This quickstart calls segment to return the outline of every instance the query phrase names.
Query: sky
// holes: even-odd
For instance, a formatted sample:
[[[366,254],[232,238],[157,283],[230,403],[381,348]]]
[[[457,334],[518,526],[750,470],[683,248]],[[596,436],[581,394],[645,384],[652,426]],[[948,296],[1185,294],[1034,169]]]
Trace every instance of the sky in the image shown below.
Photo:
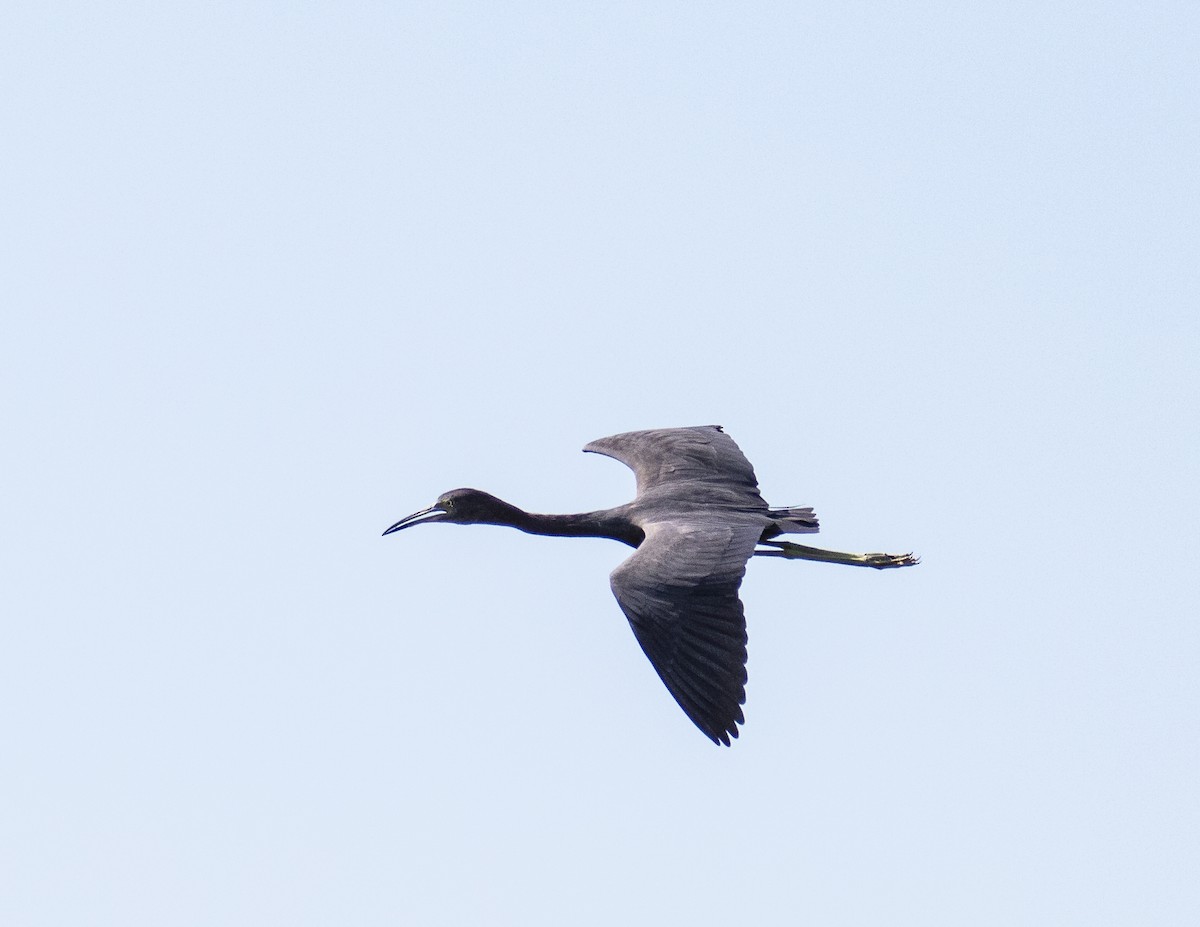
[[[1200,13],[1193,3],[270,3],[12,3],[0,13],[0,383],[4,400],[0,669],[0,921],[16,925],[510,924],[1193,925],[1200,919],[1200,492],[1200,312]],[[426,526],[381,539],[382,529],[454,487],[477,486],[536,512],[586,511],[628,501],[634,480],[621,464],[578,452],[590,439],[640,428],[721,423],[747,453],[772,504],[815,506],[828,548],[919,552],[919,568],[880,572],[766,558],[751,561],[743,588],[750,642],[747,722],[732,749],[714,747],[679,711],[638,648],[605,579],[628,551],[611,541],[534,538],[499,527]]]

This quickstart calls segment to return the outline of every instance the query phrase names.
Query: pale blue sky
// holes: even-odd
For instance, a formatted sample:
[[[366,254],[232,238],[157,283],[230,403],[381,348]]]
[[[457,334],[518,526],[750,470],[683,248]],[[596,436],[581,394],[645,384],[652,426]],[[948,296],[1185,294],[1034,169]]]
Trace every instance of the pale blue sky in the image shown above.
[[[0,701],[0,922],[16,925],[466,924],[1191,925],[1200,922],[1200,499],[1197,491],[1200,17],[1195,4],[732,4],[8,3],[0,17],[0,292],[0,367],[6,422]],[[622,546],[435,525],[381,540],[381,529],[457,485],[479,486],[536,511],[576,511],[627,501],[634,481],[620,464],[577,453],[587,440],[639,427],[723,423],[755,464],[768,500],[816,506],[830,548],[919,551],[921,567],[891,574],[765,559],[752,563],[742,592],[751,626],[747,724],[732,750],[714,748],[679,712],[642,655],[607,587]]]

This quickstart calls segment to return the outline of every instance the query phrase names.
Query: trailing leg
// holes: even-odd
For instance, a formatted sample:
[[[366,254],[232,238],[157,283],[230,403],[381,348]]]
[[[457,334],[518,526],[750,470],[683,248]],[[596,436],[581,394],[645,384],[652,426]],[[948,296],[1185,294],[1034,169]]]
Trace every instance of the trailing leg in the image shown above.
[[[770,550],[755,550],[754,556],[769,556],[835,563],[879,569],[902,567],[915,565],[921,561],[911,553],[901,554],[873,553],[858,554],[838,552],[787,542],[769,540],[759,542],[777,549]]]

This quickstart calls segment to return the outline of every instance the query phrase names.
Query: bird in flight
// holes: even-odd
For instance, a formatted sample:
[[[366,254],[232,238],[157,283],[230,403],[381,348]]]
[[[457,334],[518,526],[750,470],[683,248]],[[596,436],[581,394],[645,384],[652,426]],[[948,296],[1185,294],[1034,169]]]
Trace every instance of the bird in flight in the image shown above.
[[[628,432],[590,442],[583,451],[610,456],[632,468],[637,481],[634,501],[609,509],[580,514],[550,515],[529,513],[480,490],[465,488],[443,493],[433,505],[400,520],[383,532],[385,536],[416,524],[439,522],[504,525],[535,535],[611,538],[636,550],[610,574],[611,588],[638,641],[669,692],[696,726],[716,743],[728,746],[744,722],[747,640],[744,611],[737,593],[751,555],[811,560],[882,569],[916,565],[920,561],[911,554],[842,553],[779,540],[779,535],[816,533],[820,527],[811,507],[772,508],[761,498],[753,468],[734,441],[718,425]]]

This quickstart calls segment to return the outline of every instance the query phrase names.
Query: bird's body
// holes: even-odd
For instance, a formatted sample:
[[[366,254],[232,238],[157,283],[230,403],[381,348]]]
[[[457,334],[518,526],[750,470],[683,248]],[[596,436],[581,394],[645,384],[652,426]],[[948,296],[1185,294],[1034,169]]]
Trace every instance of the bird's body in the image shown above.
[[[610,574],[611,587],[639,642],[669,691],[692,721],[715,742],[729,744],[743,721],[747,659],[745,620],[738,592],[750,556],[757,555],[830,561],[879,568],[906,566],[918,562],[912,555],[844,554],[775,540],[784,533],[815,533],[819,526],[811,508],[771,508],[760,496],[753,468],[732,439],[718,426],[635,431],[594,441],[583,450],[613,457],[634,470],[638,492],[632,502],[610,509],[576,515],[537,515],[475,489],[459,489],[442,495],[436,504],[390,526],[385,535],[425,520],[507,525],[534,535],[608,537],[637,549]]]

